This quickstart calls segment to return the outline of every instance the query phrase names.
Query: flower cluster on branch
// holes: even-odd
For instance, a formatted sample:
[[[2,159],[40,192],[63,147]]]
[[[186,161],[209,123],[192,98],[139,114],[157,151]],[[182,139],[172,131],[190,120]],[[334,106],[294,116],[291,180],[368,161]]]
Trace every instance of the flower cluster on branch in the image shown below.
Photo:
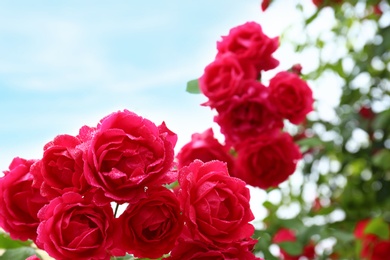
[[[272,56],[278,47],[278,38],[271,38],[264,34],[261,25],[255,22],[248,22],[242,25],[232,28],[227,36],[223,36],[221,41],[217,42],[217,54],[214,61],[207,65],[202,76],[198,79],[200,91],[209,99],[203,105],[216,110],[217,114],[214,119],[219,126],[225,138],[225,144],[219,144],[210,128],[201,134],[194,134],[191,142],[184,146],[178,156],[179,165],[184,165],[193,159],[221,160],[228,163],[232,175],[244,180],[247,184],[265,189],[272,187],[276,187],[287,179],[295,171],[297,162],[302,156],[298,146],[294,142],[290,134],[283,130],[285,119],[294,124],[301,124],[305,119],[307,114],[313,110],[313,98],[312,91],[306,82],[299,77],[299,68],[293,68],[292,72],[282,71],[276,74],[270,81],[268,87],[261,83],[261,77],[264,72],[276,68],[280,63]]]
[[[127,110],[112,113],[101,120],[96,127],[83,126],[77,136],[59,135],[44,146],[43,158],[36,160],[26,160],[18,157],[13,160],[8,170],[0,180],[0,225],[13,239],[32,240],[40,248],[56,259],[108,259],[112,256],[122,256],[129,254],[143,258],[158,258],[170,253],[169,259],[191,259],[202,255],[209,256],[237,257],[241,259],[258,259],[251,252],[257,240],[251,238],[255,229],[249,222],[254,219],[249,203],[250,197],[248,189],[243,181],[230,176],[225,163],[218,161],[204,163],[198,159],[177,171],[174,162],[174,148],[178,137],[163,124],[157,126],[149,120]],[[173,191],[167,185],[178,181],[178,185]],[[118,215],[117,208],[120,204],[127,207]],[[115,212],[112,205],[116,205]]]

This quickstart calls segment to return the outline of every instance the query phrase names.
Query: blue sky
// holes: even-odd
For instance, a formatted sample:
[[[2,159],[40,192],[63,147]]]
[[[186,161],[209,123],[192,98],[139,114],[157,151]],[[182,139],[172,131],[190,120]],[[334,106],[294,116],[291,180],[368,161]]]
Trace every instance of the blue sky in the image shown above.
[[[212,61],[216,52],[216,41],[233,27],[249,21],[256,21],[261,23],[265,32],[272,37],[279,35],[296,17],[294,10],[294,1],[283,1],[285,5],[274,6],[264,13],[260,10],[260,0],[140,1],[46,1],[25,1],[0,1],[0,170],[6,170],[13,157],[41,158],[43,146],[58,134],[76,134],[82,125],[96,125],[99,120],[112,112],[126,108],[159,124],[163,121],[179,136],[178,148],[189,141],[191,133],[202,131],[211,126],[213,114],[209,109],[198,105],[206,99],[200,95],[192,95],[185,92],[186,82],[201,75],[205,66]],[[300,60],[291,54],[290,59],[282,61],[282,67],[287,68]],[[277,55],[286,56],[282,49]]]

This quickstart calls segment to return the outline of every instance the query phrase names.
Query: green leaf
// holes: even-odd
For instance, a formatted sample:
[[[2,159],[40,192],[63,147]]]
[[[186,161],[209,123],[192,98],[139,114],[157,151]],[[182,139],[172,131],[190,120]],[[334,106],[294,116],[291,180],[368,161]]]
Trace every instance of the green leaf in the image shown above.
[[[297,256],[301,254],[302,254],[303,250],[303,246],[300,242],[296,241],[294,242],[282,242],[277,244],[288,254],[293,256]]]
[[[354,175],[360,175],[362,171],[366,168],[367,162],[366,160],[362,158],[358,158],[358,159],[353,160],[346,166],[346,170],[349,174]]]
[[[374,218],[376,219],[372,219],[367,225],[364,230],[364,234],[374,234],[382,239],[387,240],[390,238],[390,232],[388,226],[388,224],[381,218]]]
[[[294,229],[298,231],[298,232],[302,232],[305,227],[303,224],[301,219],[297,218],[292,218],[290,219],[280,219],[280,223],[281,223],[283,227],[288,227],[290,229]]]
[[[386,170],[390,169],[390,151],[385,149],[384,149],[380,151],[373,156],[372,161],[374,165],[382,169]]]
[[[296,143],[302,148],[306,147],[308,148],[312,148],[314,147],[323,145],[323,141],[317,137],[313,137],[309,138],[305,138],[297,141]]]
[[[305,24],[307,26],[311,23],[318,17],[320,10],[319,8],[312,16],[306,19]]]
[[[127,256],[119,257],[113,257],[110,259],[115,260],[134,260],[135,258],[134,257],[130,255],[125,255]]]
[[[317,212],[316,210],[315,215],[327,215],[334,211],[336,209],[333,207],[324,207],[320,208]]]
[[[187,86],[186,91],[192,94],[200,94],[201,92],[199,86],[199,84],[198,79],[193,79],[195,80],[192,80],[188,82],[187,81]]]
[[[164,186],[168,189],[172,189],[171,190],[179,186],[179,184],[177,180],[169,184],[168,184]]]
[[[376,115],[376,116],[374,119],[373,125],[374,129],[383,129],[389,126],[388,122],[390,121],[390,109],[388,109]]]
[[[277,206],[268,201],[265,201],[263,204],[264,207],[269,210],[274,211],[277,209]]]
[[[331,236],[335,237],[338,241],[339,242],[343,244],[349,242],[354,241],[356,239],[354,235],[351,233],[336,229],[329,229],[329,236]]]
[[[269,248],[272,242],[272,238],[271,238],[270,234],[265,231],[260,230],[256,230],[255,233],[254,237],[257,238],[258,238],[258,242],[255,247],[254,251],[263,253],[265,259],[270,260],[277,260],[277,258],[272,255],[269,250]]]
[[[311,239],[312,236],[320,233],[322,226],[313,225],[311,226],[306,228],[302,230],[301,234],[298,235],[298,241],[299,241],[303,244],[308,244]]]
[[[28,246],[32,244],[32,242],[31,241],[27,241],[13,240],[8,234],[1,232],[0,235],[0,248],[6,249],[10,249],[22,247]]]
[[[360,256],[361,255],[362,247],[362,241],[358,240],[356,240],[355,242],[355,246],[354,250],[355,248],[354,252],[356,256]]]
[[[36,255],[36,251],[33,248],[29,247],[18,247],[20,248],[9,249],[5,251],[3,255],[0,256],[0,260],[11,260],[9,259],[16,260],[24,260],[28,257],[34,255]]]

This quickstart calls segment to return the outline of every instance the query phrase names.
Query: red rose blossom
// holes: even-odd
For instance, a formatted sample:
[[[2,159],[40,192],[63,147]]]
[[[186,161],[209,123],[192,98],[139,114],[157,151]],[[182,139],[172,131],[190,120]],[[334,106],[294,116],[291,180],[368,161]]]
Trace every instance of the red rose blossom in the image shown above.
[[[32,186],[34,179],[33,175],[30,172],[31,166],[36,160],[27,160],[18,157],[14,158],[9,167],[9,171],[5,171],[4,176],[0,178],[0,225],[4,230],[10,234],[11,238],[16,239],[25,240],[30,239],[35,240],[37,235],[36,231],[40,221],[37,215],[38,211],[49,201],[41,195],[39,189]]]
[[[73,136],[67,135],[58,135],[54,140],[45,145],[43,157],[35,167],[33,173],[38,181],[33,185],[40,186],[42,195],[50,199],[54,198],[70,191],[79,192],[84,192],[89,186],[84,178],[83,169],[83,151],[78,146],[82,143],[79,139]]]
[[[277,73],[270,81],[269,86],[269,99],[271,104],[277,114],[284,118],[288,119],[291,123],[296,124],[302,123],[307,114],[313,110],[313,96],[312,91],[305,81],[301,79],[297,74],[285,71]]]
[[[364,230],[368,224],[371,220],[369,219],[365,219],[360,221],[356,224],[354,232],[354,236],[359,239],[363,239],[365,235]]]
[[[249,191],[244,182],[236,178],[230,177],[225,163],[218,161],[213,161],[205,163],[196,160],[188,166],[180,168],[178,181],[180,186],[178,193],[178,198],[180,202],[187,227],[191,234],[192,239],[199,240],[212,244],[225,243],[229,243],[250,237],[254,231],[254,227],[248,222],[254,219],[249,203],[250,197]]]
[[[157,127],[154,123],[127,110],[113,113],[102,119],[91,141],[90,146],[86,154],[84,169],[85,178],[89,184],[99,189],[97,201],[104,202],[104,196],[107,202],[113,200],[117,202],[131,202],[138,189],[144,189],[145,186],[156,186],[174,181],[175,175],[170,171],[173,164],[174,154],[174,147],[178,137],[166,127],[164,123]]]
[[[326,6],[330,6],[336,4],[340,4],[344,1],[342,0],[312,0],[313,4],[317,6],[316,7]]]
[[[279,46],[278,37],[270,38],[264,34],[261,25],[255,22],[247,22],[245,24],[232,28],[227,36],[223,36],[221,41],[217,43],[218,52],[217,57],[218,57],[227,53],[233,53],[241,60],[252,63],[258,72],[272,69],[278,66],[279,61],[272,57],[272,55]]]
[[[235,55],[230,53],[219,56],[205,68],[204,73],[199,79],[199,86],[201,91],[209,100],[204,104],[213,108],[228,100],[238,92],[241,86],[241,81],[249,79],[256,80],[258,76],[254,67],[247,63],[239,61]]]
[[[238,157],[237,158],[234,176],[244,180],[247,184],[264,189],[272,187],[276,187],[287,179],[295,171],[297,162],[302,156],[297,145],[293,141],[292,137],[288,133],[276,131],[272,133],[262,134],[257,137],[248,140],[240,144],[237,148]]]
[[[309,244],[304,246],[302,253],[300,255],[296,255],[294,256],[289,254],[285,251],[282,249],[280,249],[281,256],[284,257],[281,259],[288,260],[298,260],[302,257],[306,257],[308,259],[314,259],[315,257],[315,245],[311,242],[309,242]],[[290,229],[283,228],[278,230],[275,234],[273,238],[273,242],[278,244],[284,242],[295,242],[297,239],[294,231]]]
[[[372,260],[380,260],[387,259],[390,255],[390,236],[386,239],[377,236],[376,234],[367,232],[365,229],[370,223],[372,219],[367,219],[357,222],[354,232],[355,237],[362,243],[361,246],[360,256],[365,259]],[[390,225],[388,225],[389,233],[390,231]]]
[[[178,162],[178,167],[181,168],[190,164],[196,159],[206,162],[213,160],[217,160],[222,161],[227,163],[230,173],[233,169],[233,165],[234,163],[233,158],[229,152],[229,148],[221,144],[214,136],[212,128],[210,128],[200,134],[198,133],[192,134],[191,141],[183,146],[177,156]]]
[[[122,231],[121,242],[121,247],[127,252],[141,258],[158,258],[167,253],[174,247],[176,240],[181,233],[183,226],[183,219],[181,213],[179,202],[173,192],[161,186],[158,187],[146,189],[146,197],[133,204],[130,204],[118,219],[117,224]]]
[[[217,108],[218,114],[213,120],[220,126],[222,134],[224,134],[227,144],[235,145],[247,139],[257,136],[262,133],[283,127],[283,121],[278,115],[273,112],[268,101],[268,89],[260,83],[256,81],[245,81],[241,83],[241,92],[226,102],[224,105]]]
[[[251,239],[240,241],[218,247],[212,244],[208,244],[204,242],[199,241],[195,241],[187,238],[179,238],[178,243],[172,251],[169,260],[180,260],[184,259],[189,260],[202,260],[200,259],[209,260],[223,260],[227,259],[242,260],[261,260],[261,258],[256,257],[251,251],[258,240]]]
[[[90,201],[84,198],[79,194],[72,192],[68,192],[54,199],[40,210],[38,215],[41,221],[38,227],[38,231],[37,243],[38,247],[44,250],[51,256],[59,260],[77,259],[82,260],[87,260],[110,259],[111,252],[110,251],[113,245],[114,228],[113,227],[114,216],[111,206],[108,204],[104,206],[97,206]]]

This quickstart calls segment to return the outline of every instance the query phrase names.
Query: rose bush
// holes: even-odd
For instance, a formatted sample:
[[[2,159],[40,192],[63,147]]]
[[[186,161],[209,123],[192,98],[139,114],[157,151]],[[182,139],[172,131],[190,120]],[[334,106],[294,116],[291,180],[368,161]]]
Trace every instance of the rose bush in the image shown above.
[[[201,92],[209,99],[204,105],[216,110],[217,114],[214,118],[225,138],[225,143],[234,156],[234,168],[231,172],[234,176],[242,179],[248,184],[265,189],[276,187],[294,173],[298,160],[302,158],[301,152],[289,134],[281,134],[285,125],[283,120],[288,120],[296,125],[303,122],[307,114],[313,110],[313,94],[306,81],[300,78],[302,67],[298,64],[294,65],[291,72],[283,71],[278,73],[271,79],[268,87],[260,82],[258,76],[270,69],[277,67],[280,62],[272,56],[278,46],[278,38],[270,38],[264,34],[260,25],[254,22],[249,22],[242,25],[232,28],[227,36],[222,37],[217,46],[218,53],[214,61],[207,66],[204,73],[198,80]],[[248,76],[243,73],[242,66],[236,66],[237,70],[221,69],[225,64],[245,64],[251,68],[255,68],[255,74],[250,68]],[[202,159],[202,155],[192,151],[194,158]],[[187,146],[187,150],[191,147]]]
[[[213,160],[207,163],[196,161],[179,169],[179,179],[173,156],[173,149],[178,137],[166,127],[164,123],[159,126],[127,110],[113,113],[103,118],[97,127],[82,126],[77,136],[59,135],[45,146],[43,156],[40,160],[26,160],[19,158],[14,159],[4,177],[0,178],[0,198],[2,210],[0,214],[0,225],[15,238],[34,241],[38,248],[43,250],[56,259],[109,259],[113,256],[125,258],[127,253],[137,257],[159,258],[174,251],[181,255],[178,247],[182,247],[179,237],[185,238],[186,244],[190,241],[214,252],[218,257],[234,257],[242,254],[250,259],[256,259],[252,251],[257,240],[252,238],[254,228],[251,223],[253,215],[249,205],[249,192],[244,182],[229,175],[226,163]],[[210,128],[200,140],[205,149],[211,146],[221,150],[216,154],[224,154],[229,158],[227,151],[213,136]],[[31,259],[36,258],[34,250],[28,250],[22,254]],[[128,207],[119,214],[118,210],[121,203]],[[180,186],[176,187],[174,181],[178,181]]]
[[[77,136],[59,135],[44,147],[43,157],[32,166],[27,185],[45,200],[31,215],[39,220],[35,224],[35,234],[29,234],[25,239],[35,239],[36,245],[57,259],[108,259],[112,256],[161,258],[166,254],[172,259],[260,259],[253,254],[258,236],[252,223],[254,216],[249,205],[250,195],[247,184],[265,189],[276,187],[283,182],[295,171],[297,162],[302,156],[294,140],[284,129],[284,119],[299,125],[312,109],[312,93],[306,82],[299,77],[300,67],[295,68],[299,73],[279,72],[270,82],[268,87],[261,82],[262,73],[278,66],[279,62],[272,56],[278,47],[278,37],[270,38],[264,34],[260,25],[254,22],[249,22],[234,28],[217,43],[217,54],[214,61],[208,65],[198,81],[200,91],[209,99],[204,105],[216,110],[215,120],[225,138],[223,145],[215,138],[211,128],[200,134],[194,134],[191,141],[183,147],[174,162],[174,148],[178,137],[163,124],[158,126],[149,120],[127,110],[115,112],[103,118],[96,127],[82,126]],[[126,209],[120,214],[117,209],[126,205]],[[6,221],[0,222],[4,226]]]

